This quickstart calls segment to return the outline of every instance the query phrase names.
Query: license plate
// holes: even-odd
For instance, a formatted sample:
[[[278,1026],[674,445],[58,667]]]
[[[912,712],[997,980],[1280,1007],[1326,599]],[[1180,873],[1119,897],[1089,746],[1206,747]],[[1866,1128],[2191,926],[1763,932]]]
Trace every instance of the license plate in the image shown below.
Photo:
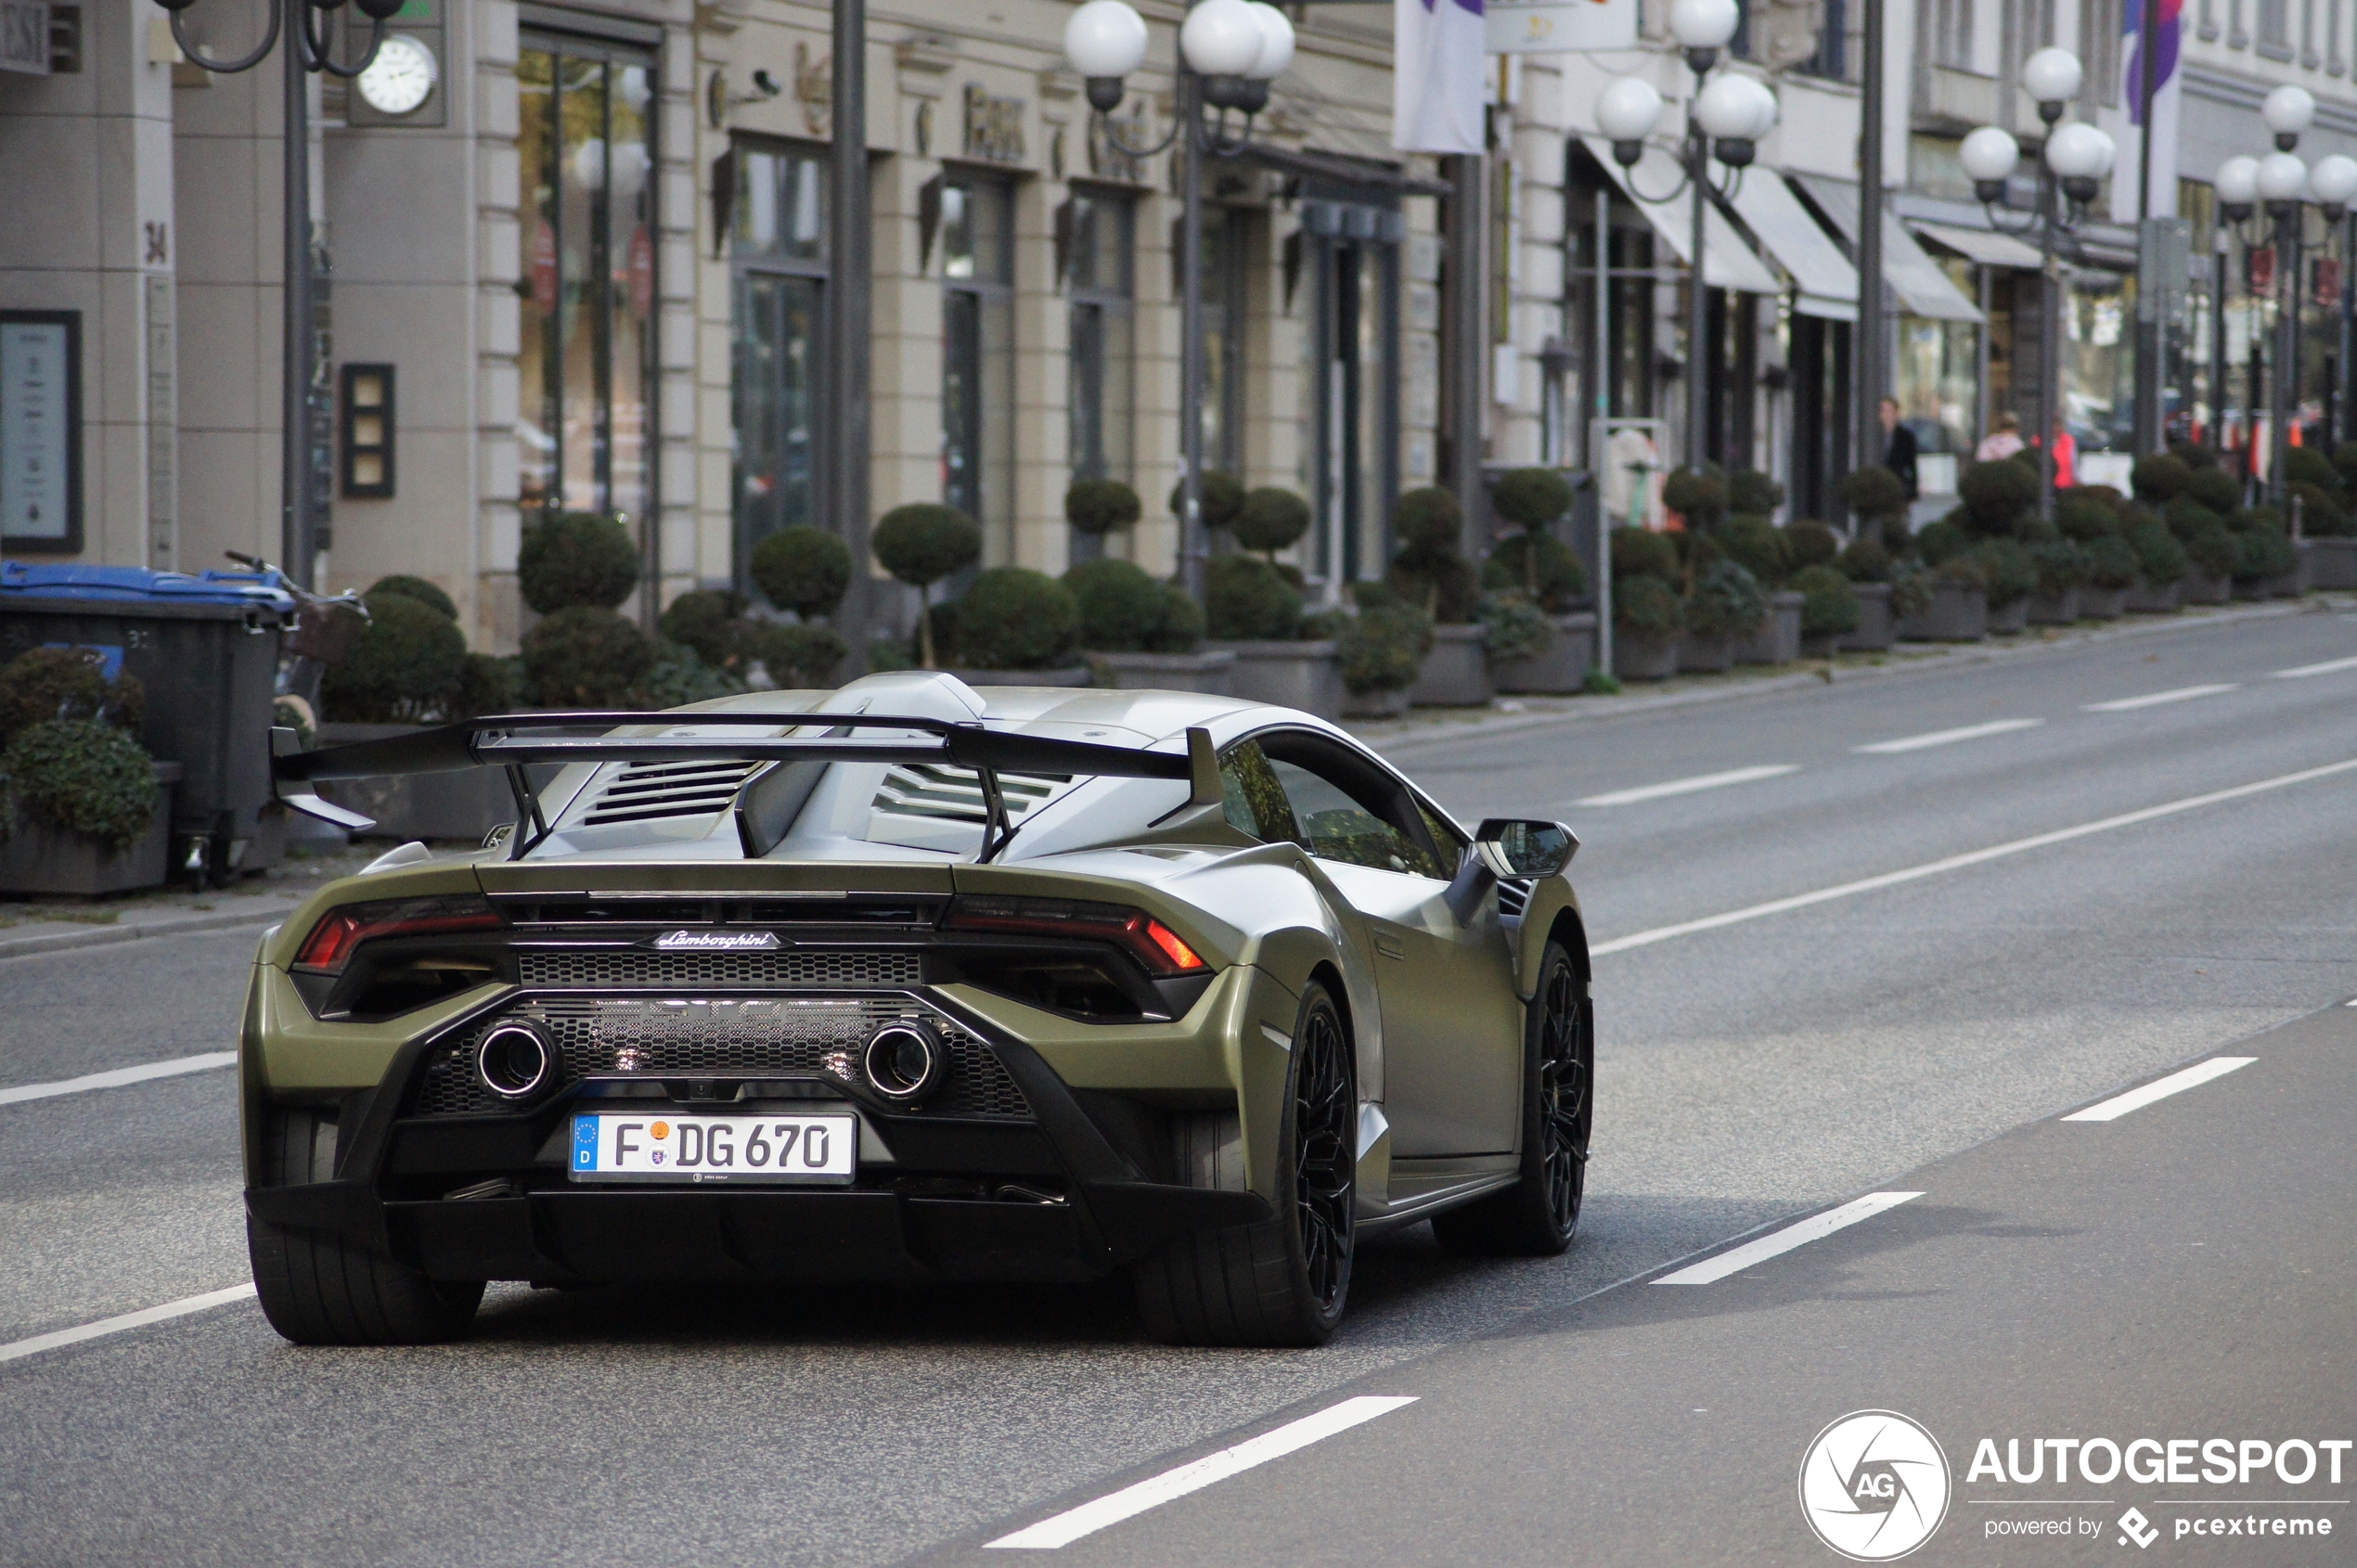
[[[722,1183],[844,1183],[853,1179],[858,1128],[851,1115],[698,1115],[599,1114],[575,1116],[570,1174],[573,1181],[701,1184]]]

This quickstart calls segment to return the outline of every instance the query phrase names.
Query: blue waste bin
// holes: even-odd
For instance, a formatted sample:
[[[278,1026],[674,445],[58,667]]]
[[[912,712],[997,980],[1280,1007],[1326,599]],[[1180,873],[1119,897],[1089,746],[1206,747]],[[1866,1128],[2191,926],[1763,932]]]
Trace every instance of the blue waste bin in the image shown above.
[[[89,647],[100,650],[111,674],[128,671],[146,689],[141,742],[156,759],[180,764],[183,778],[173,794],[174,868],[223,884],[238,873],[275,865],[284,853],[284,812],[273,803],[269,745],[281,636],[294,622],[297,601],[278,573],[211,571],[197,574],[92,565],[38,565],[0,561],[0,664],[41,646]]]

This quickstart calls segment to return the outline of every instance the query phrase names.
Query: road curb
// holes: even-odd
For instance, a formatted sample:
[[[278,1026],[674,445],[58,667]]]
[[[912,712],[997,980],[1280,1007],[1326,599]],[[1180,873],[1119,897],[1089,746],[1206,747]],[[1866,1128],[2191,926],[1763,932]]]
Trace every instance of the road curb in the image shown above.
[[[85,930],[53,932],[13,938],[0,937],[0,960],[57,951],[117,945],[185,933],[211,932],[267,924],[280,919],[297,906],[290,904],[264,910],[221,910],[153,920],[91,927]]]
[[[1594,703],[1593,707],[1570,706],[1532,713],[1501,714],[1457,722],[1441,719],[1410,729],[1379,729],[1372,726],[1352,729],[1367,745],[1383,753],[1569,725],[1647,714],[1688,706],[1744,700],[1868,679],[1888,679],[1940,672],[2154,635],[2192,632],[2305,614],[2344,611],[2357,606],[2341,598],[2315,598],[2255,605],[2200,616],[2144,620],[2015,645],[1956,645],[1909,656],[1904,662],[1817,668],[1640,698],[1573,698],[1571,703]]]

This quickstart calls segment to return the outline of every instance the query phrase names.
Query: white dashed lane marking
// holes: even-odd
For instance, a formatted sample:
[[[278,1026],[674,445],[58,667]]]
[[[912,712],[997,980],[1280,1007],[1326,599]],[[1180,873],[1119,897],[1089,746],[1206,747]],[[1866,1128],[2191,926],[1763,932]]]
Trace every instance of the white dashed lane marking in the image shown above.
[[[1707,1285],[1841,1230],[1924,1194],[1919,1191],[1889,1191],[1870,1194],[1835,1209],[1806,1218],[1731,1250],[1655,1279],[1655,1286]]]
[[[89,1074],[67,1080],[0,1088],[0,1105],[125,1086],[153,1079],[213,1070],[233,1065],[238,1059],[235,1051],[211,1053]]]
[[[2045,721],[2035,718],[2015,718],[1995,721],[1862,745],[1853,749],[1856,752],[1866,754],[1898,754],[2040,726]]]
[[[77,1343],[175,1318],[256,1296],[255,1285],[247,1283],[10,1343],[0,1344],[0,1364]]]
[[[2217,683],[2195,686],[2083,705],[2082,711],[2090,713],[2117,713],[2132,711],[2240,690],[2240,683]]]
[[[1784,776],[1798,771],[1797,765],[1762,765],[1607,792],[1574,801],[1569,804],[1581,807],[1604,807],[1625,805]]]
[[[2250,1057],[2221,1057],[2210,1059],[2060,1118],[2067,1122],[2108,1122],[2139,1109],[2236,1071],[2258,1059]]]
[[[2270,678],[2304,678],[2357,670],[2357,656],[2272,672]]]

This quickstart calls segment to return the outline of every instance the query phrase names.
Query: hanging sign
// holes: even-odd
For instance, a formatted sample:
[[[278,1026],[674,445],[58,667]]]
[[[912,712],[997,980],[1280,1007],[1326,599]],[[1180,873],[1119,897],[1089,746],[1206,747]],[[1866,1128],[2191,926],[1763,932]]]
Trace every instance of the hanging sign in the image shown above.
[[[1491,53],[1552,53],[1628,50],[1638,45],[1640,0],[1486,0],[1486,49]]]
[[[7,548],[71,553],[82,545],[79,382],[80,312],[8,311],[0,313],[0,539]]]

